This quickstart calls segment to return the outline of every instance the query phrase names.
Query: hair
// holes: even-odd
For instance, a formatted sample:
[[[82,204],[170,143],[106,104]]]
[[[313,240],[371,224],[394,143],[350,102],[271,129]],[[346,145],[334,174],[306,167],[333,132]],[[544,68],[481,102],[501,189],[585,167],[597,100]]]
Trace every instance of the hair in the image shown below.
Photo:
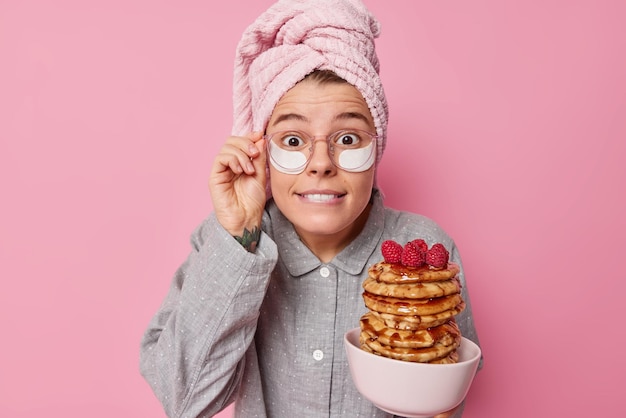
[[[339,76],[334,72],[330,70],[321,70],[317,69],[304,77],[303,81],[306,80],[314,81],[320,84],[349,84],[346,80]]]

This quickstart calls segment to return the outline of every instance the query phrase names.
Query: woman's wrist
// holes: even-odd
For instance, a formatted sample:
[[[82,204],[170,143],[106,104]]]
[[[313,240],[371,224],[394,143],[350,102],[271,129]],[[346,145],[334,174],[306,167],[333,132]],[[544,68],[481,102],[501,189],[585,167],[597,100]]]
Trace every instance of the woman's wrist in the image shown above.
[[[244,226],[243,232],[239,235],[232,235],[247,251],[254,253],[257,247],[261,234],[261,230],[257,225],[249,229]]]

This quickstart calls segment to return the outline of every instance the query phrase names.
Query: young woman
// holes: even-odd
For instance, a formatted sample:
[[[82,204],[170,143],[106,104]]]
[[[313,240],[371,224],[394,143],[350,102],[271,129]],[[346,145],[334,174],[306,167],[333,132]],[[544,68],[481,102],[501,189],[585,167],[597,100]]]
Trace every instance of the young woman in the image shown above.
[[[273,40],[269,48],[254,48],[256,55],[244,72],[243,83],[251,86],[243,127],[256,132],[228,137],[215,160],[209,181],[214,211],[192,235],[193,250],[177,273],[166,298],[143,338],[141,370],[171,417],[212,416],[235,400],[237,417],[334,416],[389,417],[359,395],[351,381],[343,345],[344,332],[359,325],[359,319],[366,311],[361,294],[368,267],[381,260],[380,245],[386,239],[406,242],[419,237],[431,244],[439,242],[450,250],[451,260],[460,264],[460,257],[452,239],[434,222],[422,216],[386,208],[376,185],[376,169],[384,148],[387,109],[378,79],[369,78],[377,61],[367,56],[371,68],[349,82],[353,60],[338,66],[337,52],[349,57],[359,55],[342,47],[303,51],[295,64],[310,63],[296,72],[288,61],[255,88],[262,76],[250,68],[275,60],[265,55],[281,48]],[[374,39],[375,20],[358,1],[281,1],[246,31],[255,35],[240,42],[239,59],[250,38],[261,44],[258,31],[292,36],[294,32],[315,33],[301,21],[289,28],[295,19],[320,20],[318,27],[329,27],[324,19],[333,20],[331,45],[342,31],[358,32],[357,39]],[[465,280],[460,273],[467,308],[456,318],[463,335],[477,342]],[[331,3],[336,9],[327,16],[319,10]],[[462,407],[441,416],[460,416]],[[318,65],[318,55],[334,58]],[[236,119],[243,112],[236,102]]]

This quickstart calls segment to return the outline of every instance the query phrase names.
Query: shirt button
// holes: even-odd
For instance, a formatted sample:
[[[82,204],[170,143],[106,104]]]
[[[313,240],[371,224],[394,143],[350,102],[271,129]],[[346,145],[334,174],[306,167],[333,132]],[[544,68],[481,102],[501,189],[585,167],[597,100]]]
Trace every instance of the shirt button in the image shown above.
[[[324,355],[323,351],[322,351],[318,349],[313,352],[313,358],[317,361],[318,361],[322,360]]]
[[[330,274],[330,270],[326,267],[322,267],[320,270],[320,275],[324,278],[328,278]]]

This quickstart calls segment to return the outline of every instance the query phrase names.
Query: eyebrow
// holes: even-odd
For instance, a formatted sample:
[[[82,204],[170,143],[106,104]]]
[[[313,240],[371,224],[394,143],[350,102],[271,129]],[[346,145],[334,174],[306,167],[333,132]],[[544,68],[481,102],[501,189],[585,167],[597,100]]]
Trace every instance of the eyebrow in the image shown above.
[[[272,126],[275,126],[280,123],[286,121],[294,120],[306,122],[309,120],[304,116],[299,114],[293,113],[286,113],[288,114],[283,114],[277,117],[275,121],[273,122]]]
[[[338,115],[333,119],[338,120],[346,120],[355,119],[360,120],[366,123],[369,123],[370,121],[364,114],[357,112],[345,112]]]
[[[360,120],[368,124],[370,121],[364,114],[357,112],[343,112],[334,117],[334,120],[346,120],[355,119]],[[304,122],[308,122],[310,120],[302,115],[295,113],[289,113],[278,116],[271,126],[275,126],[280,123],[286,121],[295,120]]]

